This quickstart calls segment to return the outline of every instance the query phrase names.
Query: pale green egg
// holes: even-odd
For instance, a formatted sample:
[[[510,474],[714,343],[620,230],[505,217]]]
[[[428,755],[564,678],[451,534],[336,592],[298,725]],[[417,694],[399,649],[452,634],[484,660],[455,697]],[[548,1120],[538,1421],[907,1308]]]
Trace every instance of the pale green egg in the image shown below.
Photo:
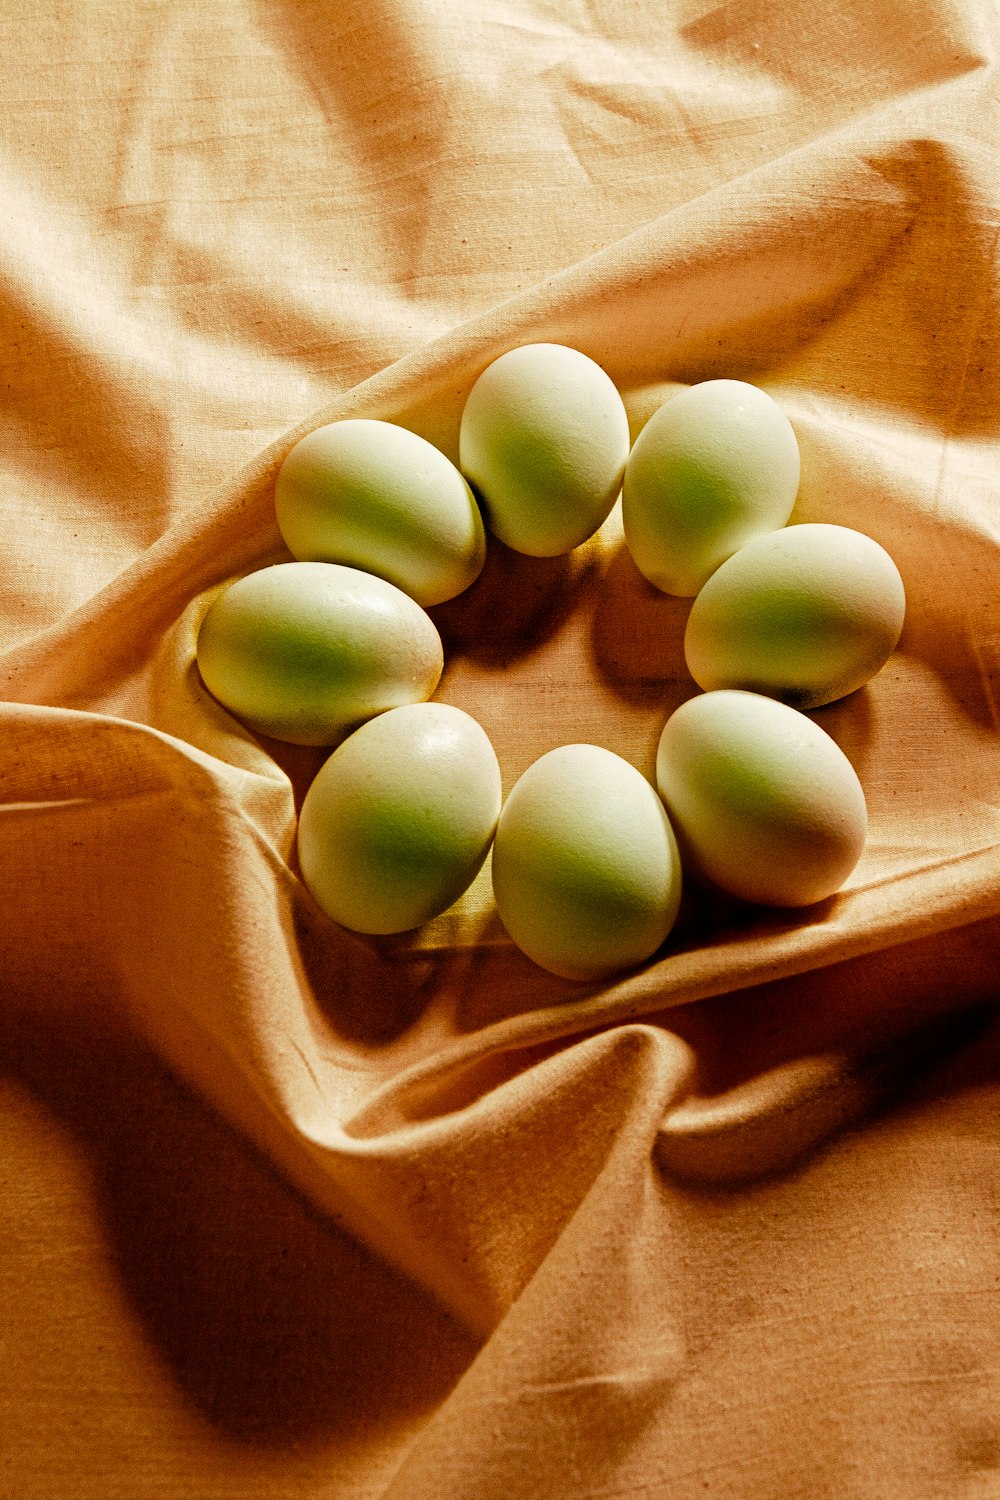
[[[486,553],[485,533],[478,506],[466,480],[444,454],[417,434],[390,422],[368,419],[346,419],[323,426],[301,439],[288,453],[277,476],[275,499],[278,524],[289,550],[300,560],[318,560],[358,567],[390,581],[426,607],[448,600],[469,587],[483,567]]]
[[[486,859],[501,807],[501,778],[496,756],[484,729],[464,711],[445,704],[425,703],[394,709],[361,726],[333,752],[311,784],[300,812],[297,849],[304,883],[327,914],[346,928],[371,935],[408,931],[444,911],[468,888]]]
[[[768,697],[741,691],[720,690],[699,695],[680,706],[667,721],[658,745],[657,785],[680,839],[685,858],[722,889],[745,900],[777,906],[803,907],[829,896],[842,886],[861,858],[866,836],[867,812],[863,790],[853,766],[833,739],[804,714]]]
[[[388,709],[428,699],[438,684],[443,666],[442,642],[431,619],[413,599],[386,581],[354,569],[321,562],[291,562],[261,569],[231,584],[215,599],[202,622],[197,643],[197,663],[206,688],[235,716],[256,732],[299,744],[334,744],[361,722]]]
[[[685,631],[685,657],[692,676],[703,689],[740,688],[768,695],[807,710],[831,702],[862,686],[882,668],[898,642],[905,620],[905,591],[898,569],[889,555],[873,538],[846,527],[807,522],[755,539],[719,567],[694,600]]]
[[[486,367],[471,389],[462,415],[460,433],[460,467],[482,501],[490,529],[510,548],[533,556],[564,555],[590,537],[607,518],[618,495],[629,449],[629,423],[622,399],[607,373],[584,353],[560,344],[538,343],[513,348]]]
[[[571,744],[550,751],[529,766],[512,789],[499,820],[493,852],[492,877],[498,913],[512,940],[538,965],[562,977],[585,980],[602,978],[641,963],[660,947],[674,923],[680,899],[681,873],[676,841],[657,793],[634,767],[610,751],[593,745]]]
[[[792,511],[800,479],[800,453],[792,426],[776,402],[763,390],[742,381],[724,379],[701,382],[672,397],[652,415],[638,436],[628,459],[622,491],[622,516],[627,546],[641,573],[661,591],[680,596],[695,595],[716,568],[752,538],[785,525]]]

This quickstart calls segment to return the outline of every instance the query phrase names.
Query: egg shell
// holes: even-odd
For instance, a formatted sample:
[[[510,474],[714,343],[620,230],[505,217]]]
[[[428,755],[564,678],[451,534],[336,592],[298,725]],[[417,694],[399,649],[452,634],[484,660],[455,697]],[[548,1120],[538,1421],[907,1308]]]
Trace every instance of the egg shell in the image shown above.
[[[321,562],[291,562],[261,569],[233,583],[214,600],[201,624],[197,645],[198,667],[207,689],[229,710],[253,730],[282,740],[309,745],[333,744],[357,724],[388,709],[428,699],[438,684],[443,666],[442,642],[432,621],[414,600],[390,583],[355,569]]]
[[[657,786],[676,828],[686,859],[721,888],[748,901],[791,908],[809,905],[837,891],[858,863],[866,840],[867,814],[863,790],[854,769],[835,741],[803,713],[765,696],[722,689],[696,697],[681,705],[666,722],[657,751]]]
[[[298,852],[304,883],[327,914],[346,928],[369,934],[389,934],[408,930],[443,912],[468,888],[486,859],[500,810],[502,792],[499,766],[490,741],[481,726],[462,710],[438,702],[396,708],[361,726],[335,750],[314,779],[303,802],[298,829]]]
[[[619,493],[630,440],[627,412],[615,385],[599,365],[577,350],[558,344],[538,343],[513,348],[489,365],[475,381],[463,411],[460,430],[460,466],[482,501],[490,529],[511,549],[542,557],[565,554],[589,538],[607,518]]]
[[[798,443],[788,418],[766,392],[746,382],[723,379],[701,382],[674,396],[655,412],[639,433],[627,463],[622,490],[622,515],[627,546],[641,573],[661,591],[680,596],[694,596],[718,566],[754,537],[784,526],[792,511],[801,475]]]
[[[514,942],[540,966],[566,979],[599,979],[644,961],[663,943],[675,920],[681,893],[681,872],[676,840],[655,790],[631,764],[604,748],[574,743],[550,751],[529,766],[512,789],[501,814],[494,845],[492,871],[494,895],[501,920]]]
[[[485,531],[476,501],[465,479],[443,453],[420,436],[397,425],[373,419],[347,419],[321,427],[303,438],[288,452],[277,477],[275,499],[278,524],[288,548],[297,559],[335,562],[369,571],[400,587],[424,607],[448,600],[472,585],[484,565],[486,550]]]
[[[905,616],[905,591],[897,567],[886,551],[873,539],[852,529],[824,523],[803,523],[754,540],[724,563],[707,582],[692,605],[685,632],[685,656],[690,673],[703,689],[740,688],[765,694],[802,709],[818,707],[859,688],[880,670],[898,642]]]

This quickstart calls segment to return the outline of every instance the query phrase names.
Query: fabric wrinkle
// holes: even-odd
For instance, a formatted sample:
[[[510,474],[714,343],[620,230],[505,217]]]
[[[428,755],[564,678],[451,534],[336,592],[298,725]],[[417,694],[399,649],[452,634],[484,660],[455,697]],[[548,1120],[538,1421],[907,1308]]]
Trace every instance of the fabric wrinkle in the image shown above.
[[[181,1500],[469,1500],[642,1496],[683,1500],[916,1500],[988,1493],[1000,1462],[996,1201],[1000,912],[997,488],[1000,316],[995,7],[984,0],[801,1],[396,0],[328,6],[248,0],[123,8],[102,0],[44,0],[4,18],[0,398],[6,464],[0,478],[0,1327],[0,1471],[26,1500]],[[494,909],[488,864],[454,907],[416,931],[380,939],[338,928],[302,885],[296,855],[296,812],[329,751],[256,737],[207,693],[195,661],[200,621],[228,581],[288,558],[274,517],[274,477],[294,441],[345,416],[400,422],[458,460],[460,416],[473,381],[498,354],[527,342],[564,342],[596,359],[623,393],[633,441],[659,404],[694,381],[740,378],[763,387],[789,415],[803,459],[793,519],[854,527],[886,547],[903,576],[909,611],[898,648],[870,684],[813,714],[855,766],[868,802],[869,843],[843,890],[805,912],[754,907],[687,879],[681,913],[661,951],[632,971],[582,984],[547,973],[512,946]],[[689,602],[655,593],[632,563],[617,508],[595,538],[566,559],[529,559],[491,543],[478,584],[432,614],[446,647],[438,698],[477,717],[495,745],[505,786],[557,744],[600,744],[650,776],[665,717],[695,691],[682,651]]]

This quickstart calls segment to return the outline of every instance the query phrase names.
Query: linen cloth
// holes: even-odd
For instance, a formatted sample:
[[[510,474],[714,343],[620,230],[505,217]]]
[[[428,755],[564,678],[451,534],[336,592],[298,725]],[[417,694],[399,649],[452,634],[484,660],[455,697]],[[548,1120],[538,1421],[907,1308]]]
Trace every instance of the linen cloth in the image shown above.
[[[1000,1489],[997,1233],[1000,570],[997,11],[983,0],[670,0],[344,0],[179,0],[169,5],[43,0],[3,16],[2,475],[0,482],[0,877],[5,994],[0,1019],[0,1494],[21,1497],[613,1497],[987,1497]],[[478,372],[505,348],[541,339],[571,344],[600,362],[623,391],[634,432],[677,385],[721,375],[758,382],[789,412],[804,456],[795,520],[853,525],[883,543],[902,570],[909,606],[901,647],[867,688],[815,714],[862,776],[871,815],[867,852],[842,894],[805,913],[761,912],[692,892],[657,960],[606,986],[557,981],[511,947],[493,911],[487,869],[455,909],[416,933],[385,941],[347,935],[321,914],[296,876],[295,811],[325,753],[254,738],[206,695],[193,662],[197,627],[218,587],[286,555],[273,518],[273,477],[292,441],[323,422],[359,414],[403,422],[455,457],[461,404]],[[656,594],[636,573],[616,517],[568,559],[523,559],[495,544],[476,587],[433,613],[447,648],[440,698],[471,711],[494,740],[506,787],[543,751],[575,739],[607,746],[650,774],[662,722],[694,689],[680,649],[688,602]]]

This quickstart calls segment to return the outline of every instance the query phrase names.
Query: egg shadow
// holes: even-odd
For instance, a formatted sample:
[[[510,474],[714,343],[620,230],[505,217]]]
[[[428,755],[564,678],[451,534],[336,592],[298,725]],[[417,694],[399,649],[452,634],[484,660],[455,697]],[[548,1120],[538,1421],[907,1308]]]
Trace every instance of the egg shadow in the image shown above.
[[[807,927],[819,926],[833,915],[839,900],[836,892],[807,906],[787,907],[754,902],[731,895],[705,878],[689,872],[689,905],[687,915],[690,935],[702,949],[719,949],[735,942],[743,943],[749,936],[762,940],[786,937]]]
[[[907,568],[907,617],[895,654],[920,664],[934,674],[937,684],[966,719],[979,729],[995,735],[998,721],[998,683],[1000,679],[1000,650],[991,624],[985,632],[977,629],[975,621],[984,600],[992,601],[995,594],[995,564],[992,558],[978,558],[965,538],[960,539],[962,558],[954,536],[944,541],[956,569],[962,568],[970,601],[958,602],[961,590],[939,589],[933,596],[928,585],[921,581],[920,590],[912,582],[914,563]],[[893,558],[900,563],[901,544],[894,545]],[[924,573],[931,573],[924,562]]]
[[[583,560],[571,553],[553,557],[533,557],[514,551],[490,536],[485,564],[477,581],[462,594],[428,611],[441,635],[446,657],[456,652],[486,667],[502,668],[535,651],[554,636],[570,616],[600,564],[596,554]]]
[[[268,736],[252,729],[222,705],[210,692],[203,682],[195,660],[191,660],[184,670],[183,683],[185,700],[199,708],[199,721],[194,723],[161,716],[157,726],[196,746],[208,754],[242,770],[251,769],[253,774],[259,774],[259,768],[248,766],[239,749],[241,741],[257,747],[285,774],[291,784],[296,815],[313,779],[335,747],[335,743],[319,746],[301,745]],[[219,742],[226,736],[232,741],[231,747]],[[205,720],[212,733],[204,734]]]
[[[860,776],[868,764],[874,738],[875,717],[870,689],[865,685],[844,697],[810,712],[809,717],[835,741]]]
[[[479,1032],[517,1017],[599,995],[604,981],[578,981],[557,976],[536,963],[517,947],[507,935],[495,906],[485,916],[480,931],[480,941],[466,950],[457,974],[456,997],[453,1027],[462,1035]]]
[[[619,696],[634,706],[665,707],[670,711],[699,691],[686,668],[683,646],[684,631],[692,600],[669,595],[654,587],[641,573],[623,541],[606,569],[598,594],[591,622],[591,648],[594,665],[604,681]]]
[[[296,817],[300,814],[303,801],[312,781],[336,747],[336,743],[320,746],[304,746],[259,735],[258,739],[263,749],[288,778],[292,788]],[[296,857],[293,844],[292,860],[293,868],[297,868]]]
[[[436,993],[443,987],[454,960],[451,950],[427,951],[414,950],[412,932],[393,938],[373,937],[348,931],[328,917],[301,884],[296,885],[291,904],[291,934],[308,984],[322,1015],[337,1038],[375,1051],[390,1046],[417,1022]]]
[[[683,876],[681,901],[676,921],[667,941],[671,948],[718,950],[735,943],[744,943],[748,937],[765,939],[785,936],[804,927],[821,923],[833,913],[839,898],[836,892],[807,906],[789,907],[753,901],[730,893],[716,883],[705,871],[695,849],[680,823],[675,818],[672,823],[677,842]]]

